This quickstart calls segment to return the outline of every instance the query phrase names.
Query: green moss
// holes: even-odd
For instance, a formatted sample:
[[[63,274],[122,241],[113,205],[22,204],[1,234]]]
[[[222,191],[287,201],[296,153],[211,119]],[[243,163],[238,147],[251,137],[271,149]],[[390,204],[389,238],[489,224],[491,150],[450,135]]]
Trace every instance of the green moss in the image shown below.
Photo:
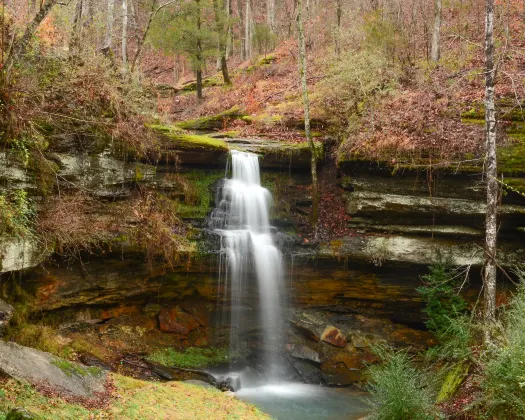
[[[228,144],[224,141],[204,135],[188,134],[184,133],[172,132],[164,134],[170,141],[165,145],[169,148],[184,149],[205,149],[226,152],[229,150]]]
[[[508,191],[513,191],[519,194],[524,195],[525,195],[525,178],[505,178],[502,182],[504,188]]]
[[[231,130],[229,131],[219,132],[217,133],[209,134],[209,137],[216,138],[230,138],[228,139],[234,138],[238,138],[240,137],[240,133],[239,131]]]
[[[57,359],[51,363],[61,370],[69,377],[74,375],[83,377],[86,376],[97,376],[101,374],[102,370],[96,367],[84,367],[76,363],[71,362],[63,359]]]
[[[514,144],[504,147],[498,148],[498,171],[508,176],[525,175],[525,139]]]
[[[202,86],[204,87],[208,87],[219,86],[223,84],[222,78],[219,76],[212,76],[214,77],[209,77],[205,78],[202,82]],[[194,81],[184,85],[180,90],[184,92],[191,92],[196,91],[197,87],[197,83],[198,82]]]
[[[184,199],[176,201],[176,211],[180,218],[202,219],[206,217],[211,210],[212,192],[212,185],[216,182],[224,177],[224,171],[215,171],[193,170],[185,173],[177,174],[176,181],[184,195]]]
[[[273,126],[283,121],[283,117],[280,115],[271,115],[264,113],[263,114],[252,116],[245,116],[241,118],[244,121],[249,124],[261,124],[267,126]]]
[[[496,101],[496,109],[498,113],[498,119],[509,122],[524,122],[525,118],[524,103],[519,104],[518,105],[514,99],[505,98],[500,100]],[[485,117],[485,109],[484,104],[478,103],[466,111],[461,114],[462,118],[467,120],[484,121]]]
[[[441,387],[437,397],[437,404],[447,400],[455,394],[457,390],[468,374],[469,369],[469,365],[465,363],[459,363],[451,369],[446,375]]]
[[[223,128],[226,121],[242,118],[244,114],[237,105],[233,107],[216,115],[200,117],[195,119],[179,122],[174,125],[180,129],[191,130],[212,130],[219,129]]]
[[[310,146],[308,142],[302,142],[300,143],[290,143],[285,145],[280,148],[280,151],[284,154],[292,156],[304,153],[310,153]],[[324,148],[323,143],[314,141],[314,146],[316,153],[318,159],[324,159]]]
[[[167,348],[162,350],[158,350],[149,355],[147,359],[150,361],[161,364],[168,367],[193,368],[203,368],[208,366],[215,365],[228,361],[228,349],[198,348],[189,348],[181,352],[175,350],[171,348]]]
[[[275,55],[274,54],[270,54],[265,56],[258,59],[255,64],[253,64],[246,68],[246,70],[248,73],[252,72],[257,69],[270,64],[274,63],[277,59]]]
[[[184,130],[180,128],[173,125],[152,124],[147,124],[146,127],[160,133],[184,133]]]

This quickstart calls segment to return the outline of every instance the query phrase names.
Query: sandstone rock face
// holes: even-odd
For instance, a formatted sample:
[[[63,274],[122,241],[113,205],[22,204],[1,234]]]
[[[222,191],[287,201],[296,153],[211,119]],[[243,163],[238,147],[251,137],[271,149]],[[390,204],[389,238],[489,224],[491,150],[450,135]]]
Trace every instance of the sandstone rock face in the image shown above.
[[[332,345],[336,347],[346,347],[346,338],[339,329],[333,326],[327,326],[323,332],[321,336],[321,340]]]
[[[162,310],[159,315],[160,330],[164,332],[175,333],[182,335],[186,335],[195,329],[199,327],[199,322],[190,314],[182,310],[180,306],[169,306]]]
[[[57,392],[62,394],[89,399],[96,398],[98,393],[105,392],[106,373],[100,370],[88,367],[64,360],[45,352],[11,343],[0,341],[0,372],[17,380],[27,381],[36,386],[43,385],[50,387]]]
[[[286,347],[289,353],[293,358],[305,360],[315,363],[321,363],[321,359],[319,353],[305,345],[295,344],[290,344]]]
[[[0,237],[0,274],[6,272],[17,271],[35,267],[44,261],[49,256],[49,252],[40,246],[42,245],[31,239],[26,239],[7,237]]]

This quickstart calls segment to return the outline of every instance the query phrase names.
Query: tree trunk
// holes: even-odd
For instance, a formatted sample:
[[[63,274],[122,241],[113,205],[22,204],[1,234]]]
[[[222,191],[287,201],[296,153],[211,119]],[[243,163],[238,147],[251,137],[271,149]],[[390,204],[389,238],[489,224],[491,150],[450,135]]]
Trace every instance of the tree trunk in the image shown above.
[[[164,5],[156,8],[158,1],[154,0],[152,3],[150,12],[147,23],[141,36],[138,41],[137,48],[136,52],[133,58],[131,66],[131,72],[133,73],[135,69],[137,64],[148,34],[153,20],[155,16],[167,3]],[[138,22],[137,24],[137,30],[138,28]]]
[[[202,86],[202,69],[197,69],[196,72],[196,90],[198,99],[203,99]]]
[[[195,0],[197,7],[197,15],[196,26],[198,31],[197,46],[196,63],[197,61],[196,76],[196,86],[197,96],[199,100],[203,98],[202,87],[202,80],[203,54],[202,41],[200,37],[201,26],[202,24],[201,19],[201,15],[200,0]]]
[[[246,0],[245,26],[245,58],[247,59],[251,58],[252,52],[252,16],[251,5],[250,0]]]
[[[238,0],[238,10],[240,26],[240,53],[241,59],[242,61],[246,60],[246,54],[245,56],[246,46],[245,48],[246,42],[245,38],[242,34],[245,23],[244,9],[243,4],[241,0]]]
[[[434,17],[434,24],[432,36],[431,55],[431,60],[434,62],[438,62],[440,58],[441,29],[442,11],[442,0],[435,0]]]
[[[50,0],[43,5],[33,19],[28,25],[23,35],[14,45],[9,55],[6,60],[6,67],[8,74],[16,60],[17,60],[26,53],[29,44],[35,32],[51,10],[60,0]]]
[[[107,13],[106,30],[104,44],[102,50],[106,55],[111,53],[112,44],[113,42],[113,35],[114,13],[114,6],[115,0],[108,0],[107,7]]]
[[[226,52],[226,59],[227,59],[232,55],[234,42],[232,26],[231,20],[232,14],[232,0],[226,0],[225,9],[226,13],[227,25],[227,29]]]
[[[80,42],[82,26],[82,18],[83,4],[83,0],[78,0],[75,9],[75,13],[73,22],[73,26],[71,35],[69,47],[69,51],[74,55],[78,52]]]
[[[486,0],[485,47],[485,117],[486,139],[486,160],[485,164],[486,172],[487,194],[486,232],[485,263],[483,276],[484,298],[484,305],[485,336],[486,342],[490,342],[492,329],[495,323],[496,301],[496,259],[498,199],[499,189],[497,179],[496,134],[496,121],[494,91],[496,69],[494,59],[494,0]]]
[[[267,24],[273,34],[276,32],[275,11],[275,0],[267,0]]]
[[[123,72],[126,73],[128,61],[127,54],[128,19],[128,7],[127,0],[122,0],[122,32],[121,49],[123,69]]]
[[[221,17],[222,9],[219,4],[219,0],[213,0],[214,12],[215,12],[216,28],[218,35],[219,67],[222,73],[225,85],[231,85],[231,81],[229,76],[226,57],[227,39],[228,33],[227,28],[224,23],[223,14]]]
[[[336,55],[339,56],[341,52],[341,31],[342,9],[342,0],[336,0],[336,26],[335,41],[335,45]]]
[[[310,124],[310,107],[307,82],[307,63],[304,26],[302,16],[302,0],[298,0],[297,5],[297,20],[299,44],[299,67],[301,82],[303,97],[304,109],[305,131],[311,154],[312,197],[313,201],[312,207],[311,222],[314,228],[317,226],[319,197],[318,190],[317,167],[317,154],[314,142],[311,135]]]

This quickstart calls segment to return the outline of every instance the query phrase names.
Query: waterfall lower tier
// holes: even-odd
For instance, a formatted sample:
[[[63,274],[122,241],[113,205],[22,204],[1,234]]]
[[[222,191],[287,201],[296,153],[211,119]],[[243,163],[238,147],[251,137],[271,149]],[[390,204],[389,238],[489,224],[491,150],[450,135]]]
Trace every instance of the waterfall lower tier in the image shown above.
[[[277,379],[279,370],[278,353],[282,346],[282,287],[283,265],[282,256],[274,241],[269,221],[269,210],[272,200],[271,193],[260,185],[260,174],[257,154],[233,151],[231,155],[232,169],[232,178],[226,180],[219,193],[220,197],[218,208],[212,214],[211,221],[214,232],[220,236],[221,242],[219,269],[220,275],[219,288],[224,291],[223,299],[229,302],[231,309],[226,320],[230,326],[230,344],[232,353],[236,354],[243,349],[246,334],[250,327],[247,323],[246,309],[249,305],[246,294],[247,282],[252,277],[250,273],[255,273],[258,284],[259,304],[257,308],[259,321],[262,327],[266,374],[273,379]]]

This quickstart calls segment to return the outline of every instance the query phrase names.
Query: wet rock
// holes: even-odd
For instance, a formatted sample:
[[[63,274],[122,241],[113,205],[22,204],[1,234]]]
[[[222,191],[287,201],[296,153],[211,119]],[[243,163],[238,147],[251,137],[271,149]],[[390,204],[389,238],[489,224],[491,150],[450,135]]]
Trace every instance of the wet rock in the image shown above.
[[[327,385],[340,386],[347,386],[362,381],[364,373],[366,369],[366,363],[374,360],[373,356],[369,353],[355,353],[339,352],[321,364],[321,370],[323,374],[323,377]]]
[[[301,359],[316,363],[321,363],[321,359],[318,352],[304,345],[296,344],[289,344],[287,347],[289,354],[293,357],[297,359]]]
[[[171,381],[177,380],[177,374],[171,369],[162,365],[154,363],[149,362],[148,365],[154,373],[160,377],[161,378],[166,380]]]
[[[0,298],[0,336],[1,338],[8,324],[13,315],[14,309],[13,307],[2,300]]]
[[[199,327],[199,322],[190,314],[184,311],[178,306],[169,306],[161,310],[159,317],[159,322],[161,331],[186,335],[190,332]]]
[[[0,372],[19,381],[26,381],[34,385],[44,384],[59,393],[84,398],[93,398],[105,391],[106,373],[98,369],[88,367],[62,359],[47,353],[13,343],[0,342]]]
[[[309,311],[292,311],[290,315],[290,322],[293,327],[300,333],[307,338],[317,342],[319,341],[325,326],[326,321],[320,316],[317,313]]]
[[[320,384],[324,383],[324,379],[323,374],[320,368],[312,363],[307,361],[298,359],[295,359],[291,361],[294,368],[299,376],[301,381],[312,384]]]
[[[81,362],[86,365],[88,366],[95,367],[99,368],[103,370],[112,372],[116,370],[113,367],[106,363],[102,360],[94,355],[90,353],[83,353],[80,357]]]
[[[228,390],[235,392],[241,389],[241,377],[239,376],[230,376],[232,377],[228,377],[225,381],[225,385]]]
[[[346,338],[339,329],[333,326],[327,326],[323,332],[321,336],[321,340],[334,346],[339,347],[346,347]]]

